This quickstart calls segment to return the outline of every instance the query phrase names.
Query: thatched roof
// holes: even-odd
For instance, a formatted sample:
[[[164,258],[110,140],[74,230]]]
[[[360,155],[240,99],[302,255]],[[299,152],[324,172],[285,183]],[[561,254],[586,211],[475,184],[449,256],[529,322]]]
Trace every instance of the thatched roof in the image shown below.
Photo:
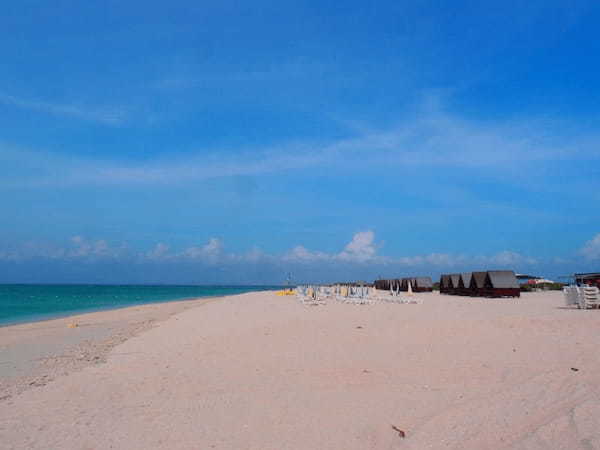
[[[487,274],[487,272],[472,272],[472,279],[474,282],[476,288],[480,288],[480,289],[485,287],[485,282]]]
[[[451,274],[449,275],[451,283],[451,287],[456,288],[459,286],[460,276],[460,274]]]
[[[414,280],[416,280],[416,286],[420,288],[432,288],[433,286],[432,279],[429,277],[418,277]]]
[[[462,273],[461,275],[463,282],[464,287],[467,288],[470,286],[472,276],[472,272],[464,272],[466,273]]]
[[[512,271],[488,271],[488,275],[493,288],[500,288],[504,289],[511,288],[520,288],[514,272]]]

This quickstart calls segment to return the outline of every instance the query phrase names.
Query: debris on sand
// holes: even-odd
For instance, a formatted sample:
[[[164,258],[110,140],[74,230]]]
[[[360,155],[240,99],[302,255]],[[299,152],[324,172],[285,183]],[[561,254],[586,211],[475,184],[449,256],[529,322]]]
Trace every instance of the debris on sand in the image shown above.
[[[405,438],[406,435],[405,432],[394,425],[391,425],[392,429],[398,433],[401,438]]]

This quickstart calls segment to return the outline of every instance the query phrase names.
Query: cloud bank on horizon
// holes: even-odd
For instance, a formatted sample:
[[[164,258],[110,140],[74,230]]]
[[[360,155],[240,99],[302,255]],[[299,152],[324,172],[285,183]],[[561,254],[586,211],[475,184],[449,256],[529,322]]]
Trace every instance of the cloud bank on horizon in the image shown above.
[[[0,93],[0,281],[270,283],[284,280],[288,271],[304,281],[358,279],[494,267],[534,272],[549,277],[600,269],[600,111],[599,62],[589,57],[600,51],[597,33],[600,5],[592,1],[535,1],[524,3],[515,1],[469,2],[379,2],[376,6],[350,1],[344,9],[301,2],[202,5],[178,0],[168,7],[138,2],[40,6],[34,10],[16,2],[6,7],[0,21],[5,37],[0,43],[3,59]]]
[[[59,271],[47,270],[42,274],[29,274],[29,282],[75,282],[70,266],[75,265],[79,266],[78,275],[84,273],[91,282],[95,280],[117,283],[125,281],[118,276],[98,277],[97,269],[112,265],[115,273],[129,272],[132,266],[137,268],[137,282],[150,284],[153,280],[142,275],[150,266],[153,270],[166,264],[184,271],[181,276],[173,278],[172,282],[195,283],[209,283],[214,281],[204,276],[208,272],[214,275],[216,269],[225,277],[218,282],[251,283],[274,283],[283,281],[268,277],[293,274],[294,280],[314,282],[345,280],[351,275],[358,279],[374,279],[380,276],[393,277],[398,273],[414,275],[425,272],[435,276],[444,271],[486,270],[509,267],[525,272],[555,265],[557,261],[542,261],[513,251],[505,250],[493,255],[476,255],[435,253],[424,255],[392,257],[377,253],[384,245],[375,241],[375,232],[368,230],[355,233],[350,241],[338,252],[330,253],[310,250],[299,244],[281,255],[267,253],[256,247],[245,253],[227,252],[221,238],[211,238],[204,244],[173,251],[166,243],[158,243],[149,250],[134,250],[125,244],[111,245],[104,240],[90,240],[80,236],[73,236],[65,246],[51,246],[32,242],[9,251],[0,251],[0,267],[15,264],[26,265],[42,261],[46,265],[59,267]],[[600,262],[600,232],[567,260],[562,258],[558,263],[562,264],[569,263],[576,267],[578,255],[583,255],[584,260]],[[255,267],[262,267],[264,278],[258,280],[247,277],[248,273],[256,274]],[[82,265],[88,269],[81,272]]]

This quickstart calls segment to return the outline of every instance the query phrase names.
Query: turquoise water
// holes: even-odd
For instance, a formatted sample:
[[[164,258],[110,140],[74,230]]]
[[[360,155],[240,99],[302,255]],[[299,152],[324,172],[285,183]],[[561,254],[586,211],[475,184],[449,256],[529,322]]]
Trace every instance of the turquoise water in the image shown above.
[[[133,305],[153,303],[195,298],[230,295],[254,291],[280,289],[275,286],[159,286],[137,285],[0,285],[0,325],[10,324],[43,320],[85,312],[119,308]]]

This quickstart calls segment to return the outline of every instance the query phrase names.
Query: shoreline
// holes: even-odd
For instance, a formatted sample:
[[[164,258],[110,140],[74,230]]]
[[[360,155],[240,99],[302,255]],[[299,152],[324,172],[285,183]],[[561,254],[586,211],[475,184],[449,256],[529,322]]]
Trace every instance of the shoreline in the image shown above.
[[[0,319],[0,329],[7,327],[31,323],[35,323],[99,312],[122,309],[139,306],[146,305],[198,300],[211,298],[222,297],[241,294],[247,292],[258,292],[276,290],[280,289],[280,287],[268,285],[263,286],[259,285],[173,285],[147,284],[122,285],[106,284],[51,284],[47,283],[39,284],[11,283],[0,284],[0,287],[5,286],[71,286],[76,287],[80,286],[91,287],[101,286],[102,287],[146,287],[185,288],[190,287],[194,288],[231,289],[242,290],[242,292],[224,293],[212,293],[208,295],[197,296],[193,295],[178,297],[143,300],[139,302],[125,303],[118,305],[92,306],[69,310],[25,315],[14,319]],[[245,292],[244,289],[250,289]],[[257,288],[265,288],[260,290]]]
[[[35,387],[43,386],[58,378],[83,369],[89,366],[104,363],[108,354],[112,349],[133,337],[138,336],[181,312],[233,296],[207,296],[201,297],[131,305],[115,308],[87,311],[40,320],[0,325],[0,403]]]
[[[31,320],[32,315],[22,321],[8,322],[0,322],[0,330],[7,327],[22,325],[41,323],[55,320],[66,319],[85,315],[109,311],[115,311],[150,305],[158,305],[172,303],[195,301],[199,301],[205,299],[221,298],[227,296],[211,295],[210,296],[200,297],[176,298],[178,299],[156,301],[156,302],[130,304],[118,306],[101,308],[84,309],[68,311],[54,315],[38,319]]]

